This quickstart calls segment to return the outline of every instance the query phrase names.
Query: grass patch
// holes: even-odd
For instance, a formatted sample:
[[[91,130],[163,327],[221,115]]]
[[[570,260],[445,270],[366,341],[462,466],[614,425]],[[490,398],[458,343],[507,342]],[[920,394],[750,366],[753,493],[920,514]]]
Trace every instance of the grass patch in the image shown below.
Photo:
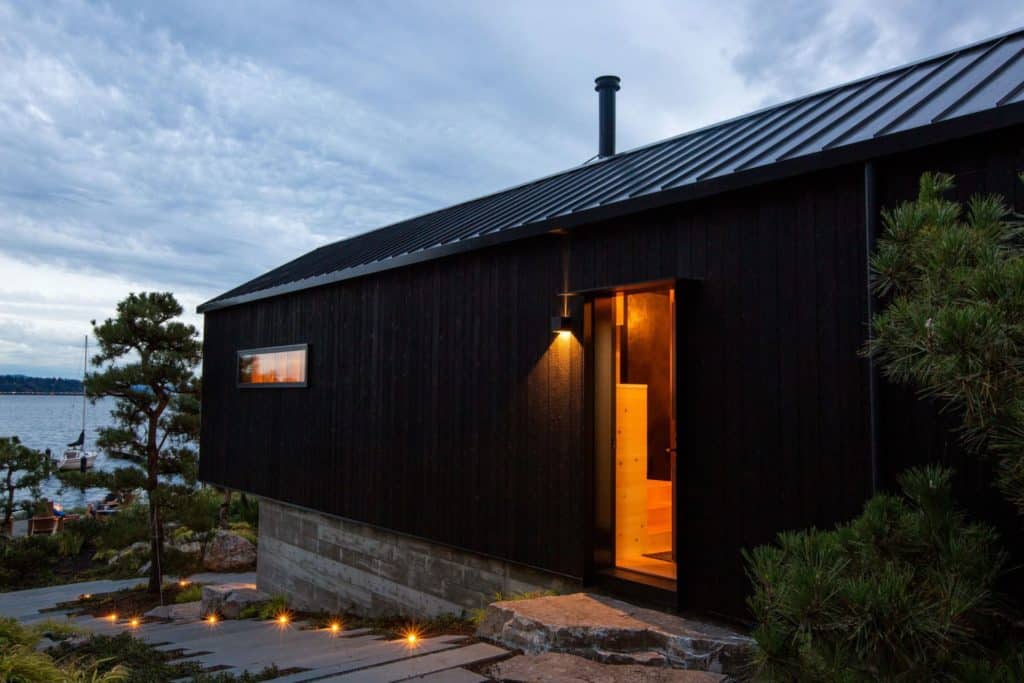
[[[269,600],[264,602],[247,605],[241,612],[239,616],[240,619],[254,618],[259,619],[274,619],[283,614],[290,614],[287,596],[283,595],[275,595]]]
[[[198,601],[201,600],[202,594],[202,586],[199,584],[190,584],[181,589],[174,598],[174,603],[179,604]]]
[[[114,636],[96,635],[79,644],[63,643],[50,649],[47,654],[58,662],[73,661],[80,667],[85,666],[101,675],[117,670],[124,671],[124,678],[116,679],[131,683],[152,683],[158,681],[169,681],[181,678],[199,683],[256,683],[300,671],[301,669],[282,670],[274,666],[268,667],[259,672],[236,675],[220,672],[204,672],[200,664],[193,662],[171,661],[181,656],[180,652],[161,652],[150,645],[134,638],[128,632]],[[57,678],[45,680],[64,680]]]

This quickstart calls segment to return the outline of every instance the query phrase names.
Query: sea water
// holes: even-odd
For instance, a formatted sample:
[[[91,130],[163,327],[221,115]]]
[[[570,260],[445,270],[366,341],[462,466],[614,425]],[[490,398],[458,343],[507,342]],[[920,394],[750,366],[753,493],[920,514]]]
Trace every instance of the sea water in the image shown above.
[[[49,448],[56,457],[62,455],[67,444],[78,438],[82,421],[82,397],[66,395],[0,395],[0,437],[17,436],[28,447],[42,451]],[[115,405],[115,399],[105,398],[92,403],[86,401],[86,449],[98,454],[94,468],[105,471],[131,465],[127,461],[110,458],[96,448],[97,429],[113,425],[112,411]],[[62,503],[65,509],[82,506],[87,502],[103,498],[107,491],[99,489],[88,489],[84,492],[70,488],[60,493],[60,481],[54,478],[42,484],[43,497]],[[29,497],[29,491],[17,491],[16,500]]]

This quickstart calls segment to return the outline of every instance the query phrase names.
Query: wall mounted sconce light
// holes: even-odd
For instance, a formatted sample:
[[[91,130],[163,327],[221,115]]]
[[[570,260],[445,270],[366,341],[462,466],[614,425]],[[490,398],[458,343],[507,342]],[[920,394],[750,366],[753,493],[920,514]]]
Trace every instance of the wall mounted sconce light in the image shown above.
[[[566,315],[559,315],[551,317],[551,329],[553,334],[572,334],[572,320],[570,316]]]

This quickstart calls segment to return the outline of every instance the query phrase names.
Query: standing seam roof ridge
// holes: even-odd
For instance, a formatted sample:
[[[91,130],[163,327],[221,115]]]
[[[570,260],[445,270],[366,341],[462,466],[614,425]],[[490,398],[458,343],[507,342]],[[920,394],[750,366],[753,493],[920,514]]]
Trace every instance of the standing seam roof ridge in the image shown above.
[[[911,83],[904,89],[896,93],[888,100],[880,104],[871,111],[856,121],[852,122],[844,131],[823,145],[822,149],[830,149],[838,146],[844,141],[867,128],[869,123],[886,113],[892,113],[894,105],[909,97],[926,83],[937,77],[960,57],[962,53],[956,53],[951,55],[934,69],[926,73],[919,79]]]
[[[887,78],[891,76],[890,80],[881,87],[878,92],[856,104],[833,123],[809,135],[802,140],[790,145],[777,154],[774,160],[779,161],[792,157],[800,150],[809,147],[818,150],[827,148],[827,143],[822,145],[811,145],[814,141],[835,133],[834,127],[848,121],[875,102],[874,98],[885,96],[898,87],[915,74],[920,74],[927,66],[932,69],[919,76],[918,80],[922,80],[935,70],[934,64],[913,66],[900,73],[891,73],[882,78]]]
[[[1003,43],[1006,39],[1002,38],[981,52],[948,78],[937,88],[928,93],[916,103],[902,112],[891,121],[887,125],[875,132],[874,137],[886,134],[899,124],[908,119],[925,105],[935,99],[977,66]],[[964,51],[963,55],[969,54]]]
[[[1023,46],[1013,53],[996,69],[992,71],[948,106],[931,119],[932,123],[945,119],[952,112],[959,108],[993,81],[1007,70],[1024,54],[1024,46]]]
[[[779,110],[765,120],[752,122],[758,124],[745,127],[739,135],[729,139],[727,145],[724,139],[718,141],[699,157],[691,157],[686,163],[667,175],[657,179],[655,186],[659,189],[667,189],[686,182],[689,178],[694,177],[694,171],[702,167],[709,161],[728,153],[736,145],[744,144],[750,140],[755,139],[767,129],[772,129],[782,121],[786,121],[796,110],[806,110],[810,100],[804,100],[795,103],[787,108]]]
[[[591,200],[591,204],[603,205],[611,202],[621,197],[633,197],[635,192],[642,191],[645,186],[665,173],[666,169],[673,168],[691,159],[697,154],[717,143],[718,140],[735,134],[734,127],[723,126],[719,129],[704,131],[689,144],[683,145],[667,145],[673,151],[661,161],[633,178],[624,178],[613,187],[608,188],[607,192],[599,196],[595,195]],[[753,125],[752,120],[746,125]]]
[[[997,106],[1002,106],[1010,102],[1018,95],[1024,92],[1024,80],[1019,85],[1012,89],[1009,93],[996,102]]]
[[[672,177],[693,160],[710,149],[714,149],[751,129],[762,119],[766,117],[773,118],[780,116],[783,111],[775,111],[752,115],[745,118],[738,119],[728,124],[723,124],[719,130],[713,131],[698,145],[694,147],[674,161],[672,165],[656,173],[650,174],[630,189],[627,196],[632,198],[646,194],[659,188],[666,177]]]
[[[765,142],[773,138],[795,124],[799,124],[809,114],[813,120],[813,115],[817,112],[831,100],[842,94],[841,89],[820,100],[816,101],[809,101],[807,106],[800,111],[793,111],[788,116],[781,119],[761,132],[760,136],[745,146],[708,167],[707,164],[715,161],[715,156],[709,159],[693,168],[692,172],[698,180],[703,179],[717,175],[720,170],[727,167],[734,162],[764,146]],[[728,153],[729,149],[721,152]],[[706,170],[699,171],[702,167]]]
[[[858,87],[853,88],[843,97],[777,141],[773,143],[735,167],[734,170],[740,170],[756,165],[758,161],[770,156],[780,148],[796,140],[810,129],[819,124],[831,115],[870,89],[881,81],[881,77],[866,81]]]
[[[654,169],[659,169],[671,163],[673,159],[700,143],[702,136],[696,135],[684,140],[680,140],[678,144],[667,144],[655,149],[656,153],[643,165],[647,167],[646,171],[637,163],[631,163],[630,167],[637,167],[638,174],[629,174],[621,173],[594,187],[575,198],[569,208],[571,213],[593,205],[596,199],[599,202],[608,197],[608,193],[616,191],[620,187],[647,175]]]

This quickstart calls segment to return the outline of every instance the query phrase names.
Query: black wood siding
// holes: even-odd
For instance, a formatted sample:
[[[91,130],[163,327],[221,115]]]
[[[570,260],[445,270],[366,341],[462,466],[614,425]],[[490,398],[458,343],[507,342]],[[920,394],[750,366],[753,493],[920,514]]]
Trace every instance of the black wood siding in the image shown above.
[[[588,524],[582,350],[577,340],[556,340],[548,329],[562,284],[562,237],[550,235],[206,314],[201,475],[202,479],[575,577],[584,576]],[[663,279],[695,280],[680,290],[680,502],[678,513],[681,605],[741,615],[746,584],[739,549],[770,541],[779,530],[829,525],[856,515],[869,491],[867,363],[857,355],[867,333],[863,174],[857,165],[583,228],[571,234],[570,288],[575,291]],[[961,173],[961,192],[992,189],[1022,200],[1012,172],[1022,167],[1022,137],[1020,131],[878,162],[879,198],[888,205],[913,196],[919,171],[935,168]],[[909,463],[957,450],[931,407],[915,402],[902,388],[882,388],[883,484]],[[311,345],[308,389],[237,389],[233,377],[237,349],[301,342]],[[963,490],[981,501],[992,493],[982,467],[959,458],[967,468]]]

